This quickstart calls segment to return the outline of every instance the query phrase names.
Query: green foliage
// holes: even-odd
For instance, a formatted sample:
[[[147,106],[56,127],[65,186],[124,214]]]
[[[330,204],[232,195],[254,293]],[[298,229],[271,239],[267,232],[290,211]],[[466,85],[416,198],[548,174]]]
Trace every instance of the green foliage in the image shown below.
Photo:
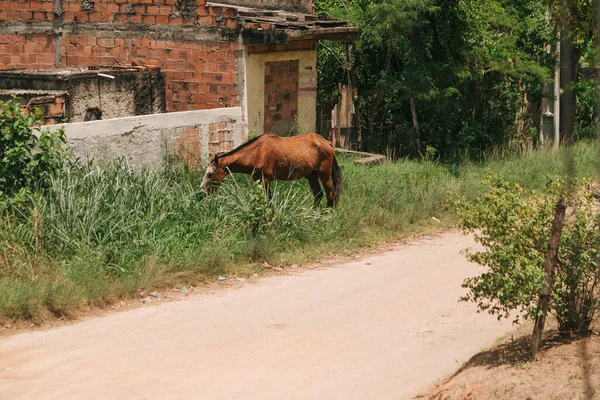
[[[592,79],[588,80],[581,80],[572,88],[576,95],[576,119],[577,123],[575,129],[575,139],[592,139],[596,137],[596,129],[600,121],[597,111],[596,86],[596,81]]]
[[[473,202],[455,199],[454,204],[460,212],[460,226],[464,232],[473,234],[477,243],[481,244],[484,249],[479,251],[469,250],[466,254],[469,260],[489,268],[484,274],[465,280],[463,286],[470,291],[462,300],[476,302],[479,309],[505,318],[514,311],[517,319],[535,317],[544,275],[545,259],[550,238],[555,207],[559,197],[566,195],[565,185],[560,179],[549,179],[543,191],[526,190],[517,183],[510,183],[491,173],[484,181],[489,190],[485,196]],[[550,310],[556,316],[561,331],[583,332],[588,329],[595,310],[598,306],[598,280],[600,273],[598,262],[600,255],[600,213],[587,184],[579,183],[577,195],[570,205],[563,229],[559,253],[556,278],[553,284]]]
[[[542,99],[543,84],[551,78],[555,63],[556,30],[553,9],[543,0],[409,0],[316,0],[316,9],[321,14],[348,19],[361,28],[361,37],[353,44],[352,63],[355,74],[364,150],[383,152],[392,149],[396,155],[416,157],[428,146],[436,147],[442,160],[456,160],[468,153],[472,158],[492,148],[534,138],[539,121],[533,110],[538,108]],[[319,48],[318,58],[319,78],[318,103],[327,113],[338,99],[338,83],[348,84],[349,74],[341,68],[346,58],[345,42],[325,42]],[[585,64],[593,64],[595,44],[592,39],[594,23],[592,1],[576,1],[574,17],[578,44]],[[588,125],[591,97],[581,97],[578,118],[582,133],[592,132]]]
[[[421,154],[422,161],[425,163],[429,163],[434,162],[438,160],[436,157],[437,151],[438,150],[431,146],[426,146],[424,154]]]
[[[72,314],[83,307],[109,304],[121,298],[135,296],[142,290],[197,284],[218,275],[243,276],[260,271],[264,262],[277,265],[303,263],[333,253],[354,252],[377,241],[393,239],[418,230],[445,227],[454,223],[454,213],[442,209],[449,193],[457,192],[471,199],[484,192],[479,177],[488,167],[534,188],[544,187],[543,172],[558,173],[562,167],[560,156],[547,152],[536,152],[530,156],[495,160],[485,165],[466,163],[450,168],[438,162],[430,162],[402,160],[371,168],[354,165],[352,159],[338,158],[344,174],[344,191],[339,205],[331,212],[325,209],[313,210],[312,194],[306,180],[272,183],[272,203],[267,202],[261,188],[244,175],[231,175],[213,196],[206,196],[199,188],[204,174],[175,166],[161,171],[134,170],[122,161],[99,168],[91,165],[66,167],[52,175],[44,188],[33,186],[25,206],[8,207],[0,217],[0,317],[41,319]],[[596,170],[596,149],[593,145],[581,144],[574,147],[579,176],[593,176]],[[439,225],[432,220],[433,215],[443,222]]]
[[[248,134],[248,140],[251,140],[257,137],[257,135],[256,131],[250,131]]]
[[[41,129],[41,115],[38,111],[29,113],[22,109],[17,99],[13,97],[13,99],[6,102],[0,102],[0,195],[4,194],[21,193],[23,188],[30,188],[44,180],[51,174],[61,169],[69,158],[69,154],[65,147],[66,140],[64,134],[61,130],[54,133]]]
[[[245,225],[251,234],[255,236],[265,232],[272,227],[275,217],[274,211],[269,205],[269,201],[265,195],[265,189],[263,185],[258,182],[254,182],[249,193],[249,199],[248,199],[237,204],[243,205],[240,215],[241,222]]]

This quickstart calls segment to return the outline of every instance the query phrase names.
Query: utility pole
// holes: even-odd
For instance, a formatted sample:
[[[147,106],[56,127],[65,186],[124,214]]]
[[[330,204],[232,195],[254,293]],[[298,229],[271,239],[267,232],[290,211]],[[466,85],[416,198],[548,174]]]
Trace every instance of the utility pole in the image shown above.
[[[556,54],[557,60],[555,69],[554,88],[554,95],[553,118],[554,127],[553,131],[554,135],[553,140],[553,147],[556,151],[559,148],[560,142],[560,87],[561,83],[560,78],[561,62],[560,39],[556,45]]]
[[[538,303],[537,313],[535,321],[530,350],[531,358],[535,359],[540,347],[551,295],[560,243],[566,208],[565,197],[561,197],[556,207],[555,217],[553,222],[551,238],[545,262],[545,276],[540,297]]]
[[[566,144],[572,144],[574,132],[576,99],[573,87],[576,81],[576,77],[579,55],[575,48],[571,20],[574,14],[573,0],[563,0],[560,6],[560,50],[559,54],[560,64],[560,87],[562,94],[560,101],[559,127],[560,139]]]

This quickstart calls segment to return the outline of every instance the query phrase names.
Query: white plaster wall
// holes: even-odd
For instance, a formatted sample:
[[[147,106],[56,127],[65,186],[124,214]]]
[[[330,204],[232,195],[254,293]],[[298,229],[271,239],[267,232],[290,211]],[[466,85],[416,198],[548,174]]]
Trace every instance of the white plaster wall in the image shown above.
[[[195,127],[201,135],[201,152],[204,157],[208,156],[209,123],[229,123],[233,131],[234,148],[240,145],[244,142],[242,111],[240,107],[216,109],[156,114],[77,123],[64,124],[49,126],[50,130],[64,129],[67,139],[68,146],[72,149],[75,155],[83,160],[93,159],[101,163],[108,160],[121,157],[127,158],[131,166],[157,168],[165,165],[169,151],[169,143],[175,136],[180,128]]]
[[[316,91],[302,91],[303,88],[317,88],[317,50],[305,50],[303,51],[260,53],[246,53],[246,104],[248,131],[259,135],[264,133],[264,93],[265,63],[282,61],[299,60],[298,117],[301,129],[306,133],[316,131]]]

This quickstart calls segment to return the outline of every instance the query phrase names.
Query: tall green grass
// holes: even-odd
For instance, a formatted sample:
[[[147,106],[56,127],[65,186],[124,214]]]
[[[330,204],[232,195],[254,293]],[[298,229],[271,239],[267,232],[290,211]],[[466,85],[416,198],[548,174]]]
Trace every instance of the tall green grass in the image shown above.
[[[452,210],[445,210],[445,201],[451,192],[470,197],[482,195],[481,178],[489,169],[531,188],[542,188],[547,174],[560,174],[562,170],[562,154],[550,151],[540,151],[526,156],[498,158],[484,164],[465,163],[453,166],[404,160],[375,167],[355,166],[350,159],[340,159],[345,180],[340,204],[335,210],[313,209],[311,193],[306,181],[276,182],[272,188],[274,195],[271,205],[265,200],[260,187],[251,182],[248,176],[233,176],[211,197],[200,191],[201,174],[173,168],[162,171],[135,171],[121,161],[102,168],[87,166],[73,168],[53,177],[48,188],[37,192],[29,203],[8,208],[0,218],[0,318],[26,318],[42,320],[56,316],[70,316],[87,307],[106,305],[119,299],[134,296],[141,290],[200,283],[219,275],[243,275],[260,270],[265,262],[269,264],[306,262],[327,254],[354,250],[358,247],[400,237],[408,233],[431,228],[433,216],[442,219],[442,226],[451,226],[454,222]],[[575,149],[577,175],[592,177],[596,170],[596,147],[591,144],[579,144]]]

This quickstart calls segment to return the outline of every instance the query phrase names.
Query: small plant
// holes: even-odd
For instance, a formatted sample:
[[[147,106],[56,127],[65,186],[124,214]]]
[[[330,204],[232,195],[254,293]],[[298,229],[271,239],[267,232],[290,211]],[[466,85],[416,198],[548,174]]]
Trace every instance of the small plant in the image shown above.
[[[294,119],[294,120],[290,126],[286,136],[296,136],[308,133],[308,127],[300,121],[300,119],[297,115]]]
[[[249,141],[256,138],[258,135],[256,131],[251,131],[249,132],[248,133],[248,141]]]
[[[488,267],[488,272],[466,280],[462,286],[470,290],[461,300],[476,302],[479,309],[501,317],[508,317],[510,313],[516,312],[516,320],[535,317],[544,274],[544,263],[550,236],[555,204],[560,196],[564,195],[565,185],[560,179],[549,179],[544,191],[527,191],[517,183],[510,183],[495,175],[490,175],[484,180],[489,190],[485,196],[473,202],[454,200],[460,215],[460,226],[464,232],[473,234],[476,241],[485,247],[482,251],[467,250],[466,255],[470,261]],[[577,197],[571,202],[564,226],[559,253],[556,278],[553,284],[550,310],[558,320],[560,331],[582,333],[588,330],[598,303],[598,283],[600,271],[598,265],[600,242],[600,211],[595,207],[592,195],[581,182]]]
[[[254,181],[247,185],[243,184],[244,179],[237,181],[234,176],[229,185],[224,185],[219,195],[220,201],[224,201],[223,206],[228,209],[228,215],[235,221],[235,225],[242,228],[248,237],[257,238],[275,237],[279,240],[296,239],[314,232],[315,224],[325,217],[313,211],[310,197],[303,186],[297,183],[285,184],[276,181],[271,185],[272,199],[266,199],[264,185],[259,181]]]
[[[425,153],[420,153],[422,161],[422,162],[427,163],[431,163],[438,162],[439,160],[439,155],[437,158],[436,156],[438,152],[437,149],[431,146],[427,145],[425,149]]]
[[[38,109],[29,113],[21,107],[17,98],[13,96],[13,99],[6,102],[0,102],[0,194],[10,194],[18,192],[24,188],[30,188],[41,180],[47,179],[49,175],[61,169],[69,157],[69,152],[65,149],[66,139],[63,131],[52,132],[41,129],[42,116]]]
[[[246,204],[241,213],[241,219],[242,223],[254,237],[264,233],[271,228],[275,218],[274,208],[270,207],[269,201],[265,195],[265,188],[259,181],[255,181],[250,187],[250,190]]]

